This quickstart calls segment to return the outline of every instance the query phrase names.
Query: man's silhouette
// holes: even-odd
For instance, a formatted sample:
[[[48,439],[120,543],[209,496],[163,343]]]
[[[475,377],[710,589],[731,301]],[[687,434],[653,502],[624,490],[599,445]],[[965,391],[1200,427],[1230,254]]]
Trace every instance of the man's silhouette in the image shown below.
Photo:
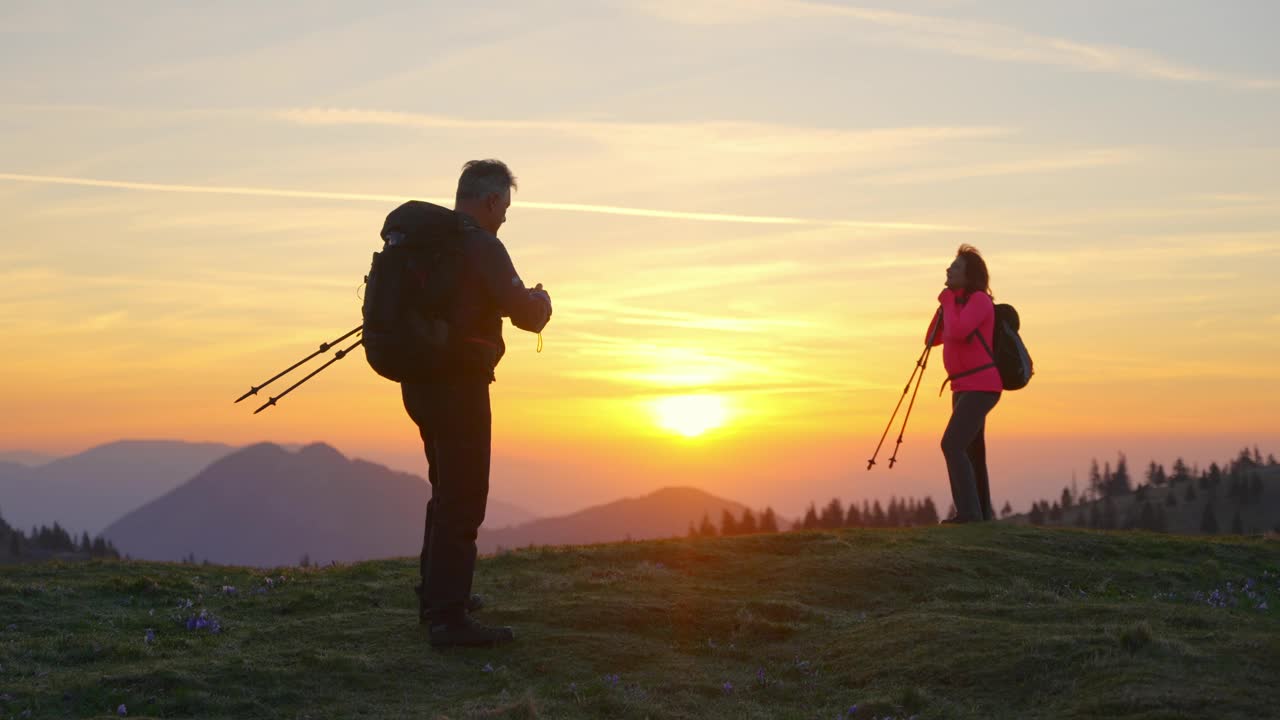
[[[482,603],[470,593],[477,552],[475,540],[486,510],[490,465],[491,423],[489,385],[505,349],[502,336],[502,316],[510,317],[517,328],[539,333],[552,316],[549,294],[540,287],[526,289],[497,233],[506,218],[516,180],[504,163],[496,160],[468,161],[459,179],[455,206],[465,229],[463,266],[449,321],[455,342],[444,369],[430,381],[401,383],[405,408],[420,430],[428,462],[432,496],[428,504],[421,557],[420,620],[429,625],[432,646],[495,645],[515,639],[510,627],[487,627],[469,617]]]

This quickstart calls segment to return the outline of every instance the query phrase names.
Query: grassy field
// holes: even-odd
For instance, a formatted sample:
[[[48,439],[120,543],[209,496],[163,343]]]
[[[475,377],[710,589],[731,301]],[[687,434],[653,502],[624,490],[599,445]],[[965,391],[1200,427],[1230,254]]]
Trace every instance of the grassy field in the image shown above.
[[[0,567],[0,718],[115,716],[122,704],[130,717],[435,718],[1255,718],[1280,717],[1280,542],[1258,539],[1220,539],[987,525],[903,530],[852,530],[523,550],[481,560],[476,586],[491,604],[483,619],[516,626],[517,643],[502,649],[432,651],[416,620],[416,561],[402,559],[324,568],[262,570],[133,562],[50,563]]]

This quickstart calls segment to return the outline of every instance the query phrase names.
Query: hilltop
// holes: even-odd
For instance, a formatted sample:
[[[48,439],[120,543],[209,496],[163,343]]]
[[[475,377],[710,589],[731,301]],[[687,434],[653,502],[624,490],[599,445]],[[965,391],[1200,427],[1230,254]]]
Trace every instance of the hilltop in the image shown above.
[[[722,538],[694,538],[508,552],[481,560],[476,586],[492,603],[484,619],[517,627],[518,643],[498,650],[431,652],[415,619],[413,559],[274,570],[136,562],[53,563],[0,568],[0,717],[88,717],[126,705],[130,717],[373,717],[898,718],[1258,718],[1274,713],[1280,652],[1280,545],[1264,539],[1217,539],[992,525],[793,533]]]

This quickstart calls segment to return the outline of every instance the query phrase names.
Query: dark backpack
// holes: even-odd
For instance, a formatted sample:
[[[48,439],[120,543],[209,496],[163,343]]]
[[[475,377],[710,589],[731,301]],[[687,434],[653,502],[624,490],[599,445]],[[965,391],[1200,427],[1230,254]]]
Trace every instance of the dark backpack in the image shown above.
[[[363,342],[367,361],[379,375],[396,382],[424,380],[446,363],[454,346],[449,317],[463,264],[464,233],[460,216],[452,210],[421,201],[408,201],[387,215],[381,235],[384,245],[381,251],[374,253],[366,284],[363,306]]]
[[[985,341],[979,332],[977,337],[992,358],[1001,378],[1004,390],[1017,390],[1026,386],[1034,373],[1033,363],[1028,351],[1019,334],[1020,326],[1020,318],[1013,306],[1006,304],[997,304],[995,308],[993,339],[994,348],[986,347]]]

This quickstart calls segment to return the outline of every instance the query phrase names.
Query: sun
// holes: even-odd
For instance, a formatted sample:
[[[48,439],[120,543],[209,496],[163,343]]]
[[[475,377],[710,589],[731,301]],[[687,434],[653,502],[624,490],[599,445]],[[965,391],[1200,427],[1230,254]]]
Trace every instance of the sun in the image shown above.
[[[688,438],[698,437],[709,431],[723,426],[729,417],[729,411],[723,397],[710,394],[699,394],[664,397],[654,402],[653,408],[658,425],[666,429]]]

